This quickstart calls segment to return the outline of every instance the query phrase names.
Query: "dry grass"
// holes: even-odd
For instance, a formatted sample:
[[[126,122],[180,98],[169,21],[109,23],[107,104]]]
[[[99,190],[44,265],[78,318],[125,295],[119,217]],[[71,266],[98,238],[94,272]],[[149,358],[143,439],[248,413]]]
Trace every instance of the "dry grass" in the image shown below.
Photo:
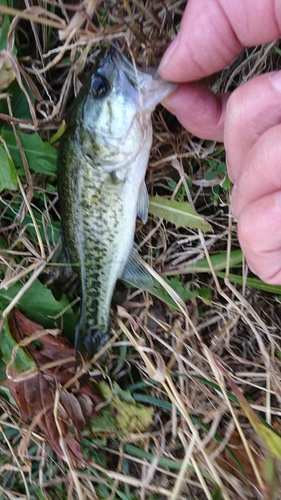
[[[150,217],[146,227],[137,222],[136,241],[160,275],[179,276],[183,284],[189,283],[192,291],[205,288],[211,292],[207,298],[193,298],[185,303],[176,295],[179,310],[172,310],[163,303],[144,294],[119,288],[117,293],[123,309],[112,316],[112,326],[119,337],[114,345],[103,373],[109,383],[114,380],[140,401],[155,406],[153,424],[143,433],[94,435],[90,429],[84,433],[83,446],[86,462],[85,469],[78,470],[53,456],[42,435],[34,433],[22,461],[16,449],[29,430],[3,395],[0,422],[0,473],[1,477],[0,498],[16,498],[143,499],[235,499],[278,498],[278,462],[248,420],[239,402],[233,396],[232,381],[251,402],[251,407],[269,424],[280,431],[280,302],[276,294],[247,287],[248,270],[245,262],[232,269],[231,251],[239,248],[236,233],[236,224],[229,211],[229,191],[216,188],[222,184],[224,174],[208,180],[211,159],[218,164],[224,161],[223,145],[197,140],[181,128],[173,117],[159,106],[154,116],[154,139],[147,179],[149,193],[189,200],[212,225],[213,233],[207,234],[187,229],[176,230],[174,226]],[[27,20],[16,18],[10,30],[9,45],[12,47],[14,32],[18,41],[27,41],[21,59],[13,59],[34,82],[42,97],[33,121],[21,121],[16,128],[38,131],[45,141],[56,131],[79,84],[77,77],[84,65],[100,48],[116,39],[132,53],[139,67],[156,66],[178,26],[186,2],[167,0],[141,2],[137,0],[119,2],[90,0],[82,5],[65,5],[61,2],[43,2],[44,8],[32,7],[24,13]],[[48,233],[44,246],[40,233],[32,241],[21,225],[24,215],[36,211],[35,191],[45,194],[46,205],[44,213],[46,224],[57,213],[57,196],[41,175],[31,174],[27,164],[22,191],[2,193],[2,221],[12,199],[17,199],[20,207],[13,224],[2,223],[1,273],[6,288],[17,282],[23,285],[16,297],[3,313],[5,317],[19,298],[38,276],[46,276],[46,265],[53,257],[53,243]],[[246,51],[212,83],[215,92],[231,90],[252,77],[281,65],[272,45]],[[226,262],[219,271],[210,263],[210,271],[202,273],[185,269],[190,265],[196,265],[201,259],[226,254]],[[241,284],[234,284],[229,271],[241,277]],[[237,463],[230,457],[228,445],[235,452]],[[19,2],[19,11],[25,7]]]

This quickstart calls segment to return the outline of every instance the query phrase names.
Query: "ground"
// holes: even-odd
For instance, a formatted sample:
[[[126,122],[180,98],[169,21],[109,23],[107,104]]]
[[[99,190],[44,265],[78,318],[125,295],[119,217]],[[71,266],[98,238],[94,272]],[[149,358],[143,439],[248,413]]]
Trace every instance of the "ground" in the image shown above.
[[[57,498],[102,499],[279,499],[280,421],[280,307],[281,287],[267,285],[251,274],[243,258],[237,238],[235,221],[229,209],[231,186],[227,177],[223,144],[199,140],[183,129],[173,117],[159,105],[153,116],[154,137],[146,180],[151,201],[149,218],[146,226],[138,219],[135,239],[143,257],[164,281],[159,297],[118,284],[112,310],[112,340],[105,366],[96,363],[90,375],[95,387],[103,379],[103,400],[98,417],[91,418],[80,436],[84,463],[77,466],[71,454],[58,457],[52,449],[46,432],[27,421],[11,396],[16,371],[21,373],[22,393],[21,406],[27,402],[35,376],[34,365],[21,349],[17,367],[9,363],[14,344],[8,332],[15,333],[6,320],[15,306],[28,318],[47,329],[62,329],[71,341],[78,314],[78,297],[70,286],[63,294],[60,286],[53,285],[54,253],[60,230],[58,199],[56,189],[56,152],[61,131],[57,134],[82,77],[98,52],[116,40],[139,67],[157,66],[165,49],[177,31],[186,2],[169,0],[158,1],[90,1],[83,4],[41,3],[23,12],[30,4],[12,0],[0,6],[7,12],[2,18],[0,36],[1,140],[0,158],[1,264],[0,308],[3,314],[2,329],[0,448],[0,498],[49,499]],[[215,92],[231,90],[260,73],[280,67],[280,51],[277,43],[247,50],[232,64],[209,82]],[[171,214],[176,206],[185,222],[187,202],[209,224],[205,232],[184,222],[178,228]],[[158,199],[178,202],[161,206],[163,218],[156,214],[155,204]],[[60,395],[65,382],[57,377],[54,395]],[[61,405],[59,399],[54,401],[55,410]],[[8,11],[7,6],[21,12]]]

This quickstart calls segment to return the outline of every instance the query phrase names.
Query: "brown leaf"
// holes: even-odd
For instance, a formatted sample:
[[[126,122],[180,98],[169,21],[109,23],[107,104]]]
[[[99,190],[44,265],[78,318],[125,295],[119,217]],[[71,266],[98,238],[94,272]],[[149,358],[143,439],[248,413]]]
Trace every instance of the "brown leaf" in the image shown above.
[[[216,460],[222,469],[230,473],[239,479],[244,482],[247,481],[251,484],[258,489],[259,485],[254,471],[240,436],[239,432],[236,429],[233,434],[228,443],[229,448],[233,451],[239,464],[243,471],[243,475],[238,468],[237,464],[233,457],[229,453],[226,447],[223,451],[221,457]],[[255,462],[260,473],[264,468],[264,459],[257,446],[252,440],[248,438],[247,441],[255,458]]]
[[[9,328],[13,337],[22,347],[28,356],[34,360],[38,371],[34,371],[31,377],[24,379],[14,368],[9,372],[8,383],[10,391],[18,406],[22,417],[25,422],[32,421],[31,427],[38,425],[45,435],[48,443],[61,458],[66,459],[65,454],[60,443],[60,438],[62,435],[69,456],[76,465],[82,465],[83,459],[80,444],[80,433],[85,428],[86,420],[97,414],[95,408],[102,400],[98,392],[89,381],[80,386],[79,382],[74,383],[66,389],[62,386],[68,382],[75,374],[75,365],[74,348],[66,338],[60,335],[55,337],[41,326],[28,319],[15,308],[9,316]],[[59,403],[55,405],[55,395],[59,393]],[[32,340],[39,337],[40,347]],[[74,430],[75,438],[70,431],[70,428]]]

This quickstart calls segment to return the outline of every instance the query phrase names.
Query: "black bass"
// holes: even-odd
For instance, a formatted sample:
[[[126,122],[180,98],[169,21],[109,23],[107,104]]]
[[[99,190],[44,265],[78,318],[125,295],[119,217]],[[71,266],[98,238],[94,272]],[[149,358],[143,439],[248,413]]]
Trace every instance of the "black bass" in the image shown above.
[[[58,186],[61,214],[63,237],[68,256],[79,276],[81,296],[81,310],[79,322],[76,328],[75,345],[78,364],[82,359],[90,360],[105,344],[109,339],[110,306],[117,279],[124,277],[129,281],[134,272],[133,246],[136,219],[137,215],[146,223],[148,212],[148,196],[144,181],[152,140],[151,114],[157,104],[175,89],[175,85],[162,81],[154,70],[147,72],[136,70],[132,64],[116,50],[112,48],[107,51],[87,80],[74,102],[67,119],[67,129],[60,142],[58,158]]]

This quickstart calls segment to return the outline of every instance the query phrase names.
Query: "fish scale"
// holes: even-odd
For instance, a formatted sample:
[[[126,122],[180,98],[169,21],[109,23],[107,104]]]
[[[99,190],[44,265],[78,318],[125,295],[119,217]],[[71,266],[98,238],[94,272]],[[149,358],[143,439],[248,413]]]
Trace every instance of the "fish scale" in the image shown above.
[[[99,178],[100,183],[98,192],[91,185],[90,176],[86,176],[85,187],[85,198],[82,193],[85,236],[85,245],[84,247],[85,255],[90,256],[88,261],[84,262],[85,270],[91,290],[95,291],[95,297],[86,293],[85,306],[87,313],[87,325],[92,329],[98,330],[100,329],[105,330],[108,324],[109,311],[111,299],[111,278],[117,273],[112,271],[112,267],[118,267],[118,261],[112,259],[112,251],[118,244],[119,237],[118,230],[118,220],[122,215],[122,204],[118,196],[118,192],[110,177],[107,173]],[[108,287],[102,287],[102,283],[108,283]]]
[[[108,341],[110,334],[110,306],[116,282],[122,275],[130,278],[137,272],[136,283],[140,284],[140,273],[132,259],[135,225],[137,214],[145,223],[147,216],[148,198],[144,180],[152,139],[151,114],[156,104],[174,89],[175,85],[164,82],[155,74],[137,71],[126,58],[111,48],[98,62],[74,102],[66,121],[67,129],[60,142],[58,157],[58,189],[60,204],[63,238],[68,258],[77,272],[79,277],[81,300],[79,321],[76,327],[75,342],[77,365],[83,359],[90,360],[104,345]]]

